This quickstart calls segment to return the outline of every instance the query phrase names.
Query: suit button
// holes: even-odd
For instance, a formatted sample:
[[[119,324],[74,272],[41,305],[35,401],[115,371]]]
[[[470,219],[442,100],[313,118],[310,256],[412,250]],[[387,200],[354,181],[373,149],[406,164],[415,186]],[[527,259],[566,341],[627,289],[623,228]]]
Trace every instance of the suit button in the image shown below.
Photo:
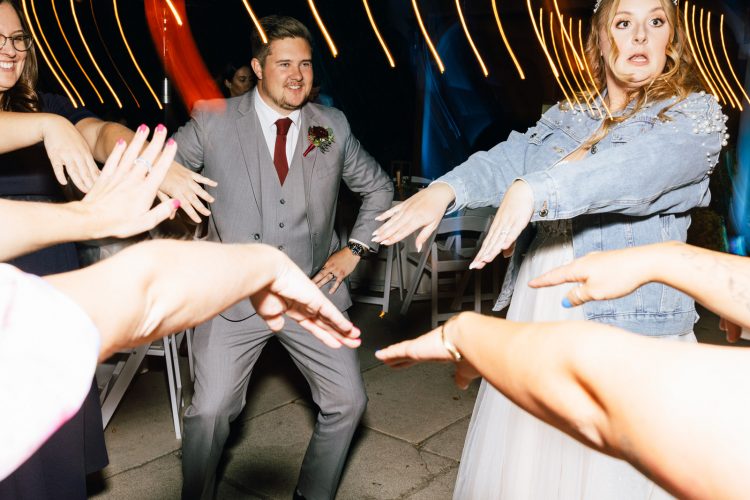
[[[260,238],[260,234],[256,233],[253,236],[253,237],[255,240],[259,240]]]
[[[281,199],[280,201],[280,205],[281,203],[282,205],[285,204],[285,199]]]
[[[286,227],[285,226],[285,225],[282,221],[280,224],[279,222],[279,227],[282,228]]]
[[[277,248],[281,251],[285,250],[284,249],[284,246],[283,245],[279,245]]]

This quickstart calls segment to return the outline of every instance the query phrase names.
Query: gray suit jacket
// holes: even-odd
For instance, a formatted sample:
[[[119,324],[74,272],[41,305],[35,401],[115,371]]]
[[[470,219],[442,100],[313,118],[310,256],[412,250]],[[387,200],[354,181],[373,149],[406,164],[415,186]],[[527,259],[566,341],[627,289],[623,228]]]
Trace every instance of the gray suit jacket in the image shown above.
[[[270,157],[254,107],[254,91],[226,101],[226,110],[216,111],[217,101],[203,101],[196,103],[190,121],[173,136],[178,144],[177,162],[218,182],[218,187],[206,189],[216,200],[211,207],[212,214],[209,219],[208,240],[228,243],[262,243],[262,229],[260,165]],[[337,201],[341,179],[352,191],[362,196],[362,204],[350,237],[369,244],[374,251],[378,246],[371,241],[371,235],[379,224],[374,218],[389,208],[393,197],[393,184],[381,167],[362,147],[352,133],[344,114],[336,109],[309,103],[301,109],[301,124],[298,142],[289,168],[303,168],[307,211],[313,260],[312,276],[320,269],[331,254],[341,247],[334,226]],[[309,126],[332,128],[335,141],[325,154],[316,148],[303,158],[303,154],[308,146],[307,133]],[[240,320],[255,314],[248,299],[221,314],[229,320]],[[348,290],[343,286],[330,298],[342,311],[352,305]]]

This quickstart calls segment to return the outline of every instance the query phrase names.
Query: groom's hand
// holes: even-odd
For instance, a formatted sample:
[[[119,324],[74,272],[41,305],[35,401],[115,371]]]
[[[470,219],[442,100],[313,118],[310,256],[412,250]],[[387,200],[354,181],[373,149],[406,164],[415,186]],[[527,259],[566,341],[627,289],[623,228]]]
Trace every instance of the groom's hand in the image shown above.
[[[320,288],[330,281],[334,281],[329,292],[330,296],[336,291],[346,277],[351,274],[360,260],[360,257],[353,254],[347,247],[331,255],[319,272],[312,278],[313,282]]]

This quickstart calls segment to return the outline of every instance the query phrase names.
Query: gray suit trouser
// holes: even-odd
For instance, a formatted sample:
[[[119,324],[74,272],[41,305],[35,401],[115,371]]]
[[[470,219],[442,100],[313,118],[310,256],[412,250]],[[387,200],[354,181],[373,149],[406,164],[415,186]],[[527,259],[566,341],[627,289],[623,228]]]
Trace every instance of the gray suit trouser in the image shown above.
[[[197,328],[193,345],[195,365],[195,390],[192,403],[184,413],[184,434],[182,451],[183,499],[210,499],[215,495],[216,471],[232,422],[245,406],[247,389],[252,370],[267,340],[276,335],[310,385],[313,400],[320,409],[314,430],[303,461],[298,482],[298,490],[309,500],[332,499],[335,495],[352,437],[364,412],[367,401],[356,351],[348,348],[331,349],[287,317],[284,331],[273,334],[258,315],[240,322],[230,322],[219,316]]]

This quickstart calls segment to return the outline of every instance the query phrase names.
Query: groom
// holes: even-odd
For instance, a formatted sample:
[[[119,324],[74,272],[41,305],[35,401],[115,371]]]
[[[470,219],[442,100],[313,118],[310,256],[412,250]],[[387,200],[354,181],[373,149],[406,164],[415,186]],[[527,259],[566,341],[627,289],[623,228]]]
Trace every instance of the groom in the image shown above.
[[[270,16],[260,21],[269,42],[265,45],[254,31],[252,68],[258,81],[255,91],[227,100],[224,113],[211,112],[210,104],[196,105],[190,122],[175,133],[180,163],[217,181],[208,232],[209,240],[231,243],[262,242],[280,248],[320,286],[342,311],[352,305],[346,285],[340,286],[365,252],[377,250],[369,238],[378,224],[373,218],[390,207],[393,191],[391,180],[352,134],[346,118],[340,111],[307,102],[313,83],[311,34],[303,24],[290,17]],[[210,498],[214,495],[216,469],[232,422],[242,410],[252,369],[268,339],[274,335],[254,311],[249,301],[244,301],[197,328],[194,345],[195,367],[195,395],[184,416],[183,467],[183,498]],[[366,407],[366,397],[355,350],[329,348],[301,330],[294,321],[287,321],[284,330],[275,334],[310,384],[313,399],[319,408],[316,425],[301,467],[294,498],[327,499],[334,497],[353,433]],[[363,199],[347,248],[342,248],[334,229],[336,205],[341,180]]]

